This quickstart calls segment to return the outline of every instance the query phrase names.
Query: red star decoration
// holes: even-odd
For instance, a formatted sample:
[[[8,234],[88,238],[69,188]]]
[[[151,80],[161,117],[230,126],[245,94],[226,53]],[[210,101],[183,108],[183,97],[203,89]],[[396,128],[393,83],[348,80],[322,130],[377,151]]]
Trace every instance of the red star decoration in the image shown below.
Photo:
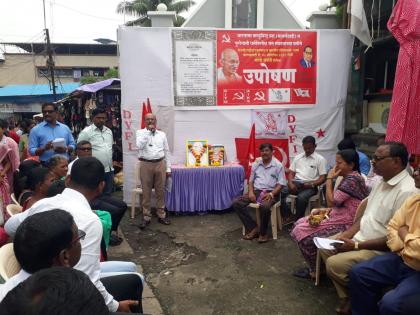
[[[316,130],[317,136],[318,138],[325,137],[325,129],[324,131],[321,127],[317,132]]]

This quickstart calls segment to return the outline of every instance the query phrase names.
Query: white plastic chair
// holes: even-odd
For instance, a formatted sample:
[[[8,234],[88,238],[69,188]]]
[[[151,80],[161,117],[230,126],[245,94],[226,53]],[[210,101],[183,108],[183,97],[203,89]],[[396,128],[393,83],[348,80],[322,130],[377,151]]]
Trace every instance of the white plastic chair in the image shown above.
[[[10,204],[6,206],[6,210],[9,215],[12,216],[16,214],[21,213],[23,208],[19,205],[15,204]]]
[[[13,248],[13,243],[8,243],[0,248],[0,276],[5,280],[7,280],[15,275],[19,272],[21,268],[15,256]]]
[[[270,208],[271,210],[271,221],[272,235],[274,240],[278,240],[278,229],[282,230],[282,218],[280,212],[280,207],[281,203],[282,202],[278,201]],[[255,203],[252,203],[247,206],[256,209],[256,217],[257,225],[260,226],[260,219],[259,204]],[[245,235],[245,225],[244,227],[243,225],[242,230],[243,235]]]
[[[15,204],[20,206],[19,202],[18,202],[14,193],[11,194],[11,199],[13,202]]]
[[[316,207],[321,207],[321,197],[323,186],[322,188],[322,185],[318,187],[318,193],[313,196],[309,198],[308,204],[305,211],[305,216],[310,214],[312,208],[312,204],[315,203],[316,203]],[[292,213],[296,213],[296,203],[297,195],[295,195],[289,194],[287,198],[290,200],[291,205],[290,210],[291,208]]]
[[[135,187],[132,189],[131,194],[131,220],[135,218],[136,198],[138,194],[139,196],[139,200],[140,208],[141,210],[141,200],[142,194],[143,192],[141,188],[140,173],[140,161],[136,161],[134,169],[135,183]]]

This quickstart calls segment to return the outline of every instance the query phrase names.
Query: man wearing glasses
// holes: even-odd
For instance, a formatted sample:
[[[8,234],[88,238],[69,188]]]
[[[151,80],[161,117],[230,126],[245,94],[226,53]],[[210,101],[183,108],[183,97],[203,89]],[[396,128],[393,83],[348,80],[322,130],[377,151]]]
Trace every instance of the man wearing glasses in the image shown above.
[[[402,206],[395,214],[388,224],[387,244],[391,252],[378,256],[354,266],[350,272],[350,288],[353,314],[359,315],[382,314],[420,314],[420,306],[418,302],[420,297],[420,253],[419,249],[420,243],[420,192],[409,197]],[[413,174],[416,187],[420,189],[420,164]],[[394,288],[388,292],[380,298],[387,288]]]
[[[64,124],[57,121],[57,105],[46,103],[42,105],[42,110],[44,121],[40,123],[31,130],[29,137],[29,148],[30,154],[39,156],[40,162],[45,165],[53,155],[58,154],[63,155],[68,159],[70,153],[75,149],[75,142],[70,129]],[[53,141],[60,138],[64,140],[64,146],[53,146]]]
[[[78,228],[73,219],[72,215],[65,211],[57,209],[35,214],[27,218],[17,229],[13,245],[15,255],[22,269],[19,273],[7,280],[5,284],[0,286],[0,303],[9,291],[25,280],[32,274],[42,269],[56,266],[73,267],[79,262],[81,254],[81,247],[80,240],[84,239],[86,233]]]
[[[343,244],[335,244],[336,251],[322,251],[322,255],[326,263],[327,274],[333,282],[341,301],[340,305],[337,310],[339,314],[350,314],[350,305],[348,291],[349,278],[348,274],[353,265],[368,260],[389,250],[387,246],[387,225],[394,214],[411,195],[418,192],[413,179],[406,170],[408,159],[408,153],[404,144],[396,142],[386,142],[377,148],[373,157],[373,167],[376,174],[383,177],[372,190],[369,196],[358,207],[365,210],[362,215],[355,219],[355,223],[347,230],[334,237],[344,242]]]
[[[92,155],[92,146],[90,142],[85,140],[81,140],[83,141],[79,141],[76,146],[76,153],[77,157],[73,161],[68,164],[68,170],[67,175],[70,175],[71,171],[71,169],[76,160],[83,157],[91,157]]]
[[[122,238],[117,235],[118,226],[124,215],[127,209],[127,204],[123,201],[119,199],[109,195],[102,194],[93,199],[90,203],[92,209],[102,210],[110,213],[112,221],[111,233],[110,237],[109,246],[116,246],[121,244]],[[80,158],[88,157],[92,157],[92,146],[90,142],[86,140],[82,140],[77,143],[76,150],[77,158],[68,165],[68,175],[70,175],[73,164]]]
[[[86,231],[86,236],[85,240],[81,242],[82,248],[81,257],[75,268],[86,273],[101,293],[110,311],[120,311],[129,312],[131,302],[115,300],[101,281],[100,276],[101,272],[100,259],[100,252],[103,229],[99,217],[93,212],[89,202],[91,202],[101,194],[104,186],[104,168],[101,162],[97,159],[93,157],[85,157],[77,160],[74,164],[70,175],[66,179],[66,188],[62,193],[50,198],[45,198],[37,202],[29,209],[24,212],[14,215],[8,220],[5,226],[5,230],[9,236],[14,236],[18,227],[27,218],[34,214],[58,208],[69,212],[72,216],[79,229]]]

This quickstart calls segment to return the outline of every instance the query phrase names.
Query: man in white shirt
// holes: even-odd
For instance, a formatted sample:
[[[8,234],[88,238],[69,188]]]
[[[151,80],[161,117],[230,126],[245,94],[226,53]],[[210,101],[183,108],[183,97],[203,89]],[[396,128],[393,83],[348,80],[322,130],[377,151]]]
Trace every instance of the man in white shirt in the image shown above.
[[[106,211],[110,213],[112,221],[111,233],[109,241],[109,246],[116,246],[121,244],[122,238],[117,235],[118,227],[128,207],[126,203],[122,200],[117,198],[110,195],[103,194],[97,197],[93,200],[90,203],[92,209]],[[72,166],[79,158],[88,157],[92,157],[92,146],[90,142],[86,140],[80,140],[76,146],[76,150],[77,158],[68,165],[68,175],[70,175]],[[105,177],[106,179],[106,172]]]
[[[144,228],[150,223],[151,219],[150,204],[152,189],[155,188],[156,203],[158,222],[165,225],[170,225],[170,220],[166,218],[165,207],[164,192],[166,177],[171,175],[169,155],[169,147],[165,133],[156,129],[156,116],[150,113],[145,116],[145,122],[146,128],[136,131],[136,144],[139,150],[138,156],[140,163],[140,179],[143,192],[142,201],[143,219],[140,228]]]
[[[13,245],[16,258],[22,268],[19,273],[9,279],[2,285],[0,285],[0,303],[9,291],[25,280],[32,274],[42,269],[57,266],[72,267],[78,263],[81,253],[81,247],[80,240],[85,237],[85,231],[79,230],[74,222],[73,217],[67,212],[59,209],[55,209],[33,215],[23,222],[17,229]]]
[[[13,236],[21,223],[28,217],[34,214],[58,208],[69,212],[73,217],[78,227],[86,233],[85,239],[81,242],[82,248],[82,253],[80,261],[73,267],[87,274],[103,296],[110,311],[118,311],[128,312],[130,307],[130,301],[117,301],[109,294],[100,280],[100,247],[103,231],[102,225],[98,217],[91,209],[89,202],[101,194],[104,186],[104,168],[100,161],[92,157],[86,157],[76,161],[73,166],[70,177],[66,177],[66,184],[67,188],[60,194],[54,197],[42,199],[36,203],[29,209],[22,213],[17,214],[11,217],[6,223],[5,228],[8,235]]]
[[[68,168],[67,175],[70,175],[73,164],[80,158],[84,157],[88,157],[92,156],[92,146],[90,142],[85,140],[81,140],[83,141],[79,141],[76,146],[76,153],[77,157],[71,162],[68,164]]]
[[[92,156],[97,158],[104,165],[105,171],[105,186],[102,194],[109,196],[113,192],[114,178],[114,173],[112,157],[112,150],[114,142],[112,131],[104,125],[107,120],[107,112],[102,108],[97,107],[93,110],[91,115],[93,123],[82,130],[79,135],[77,141],[78,143],[84,140],[89,141],[92,147]]]
[[[374,154],[372,163],[375,173],[383,177],[373,189],[367,199],[362,202],[361,206],[365,206],[363,216],[358,217],[352,227],[335,237],[340,240],[344,241],[344,244],[336,244],[336,248],[339,253],[334,255],[332,251],[323,251],[322,256],[326,262],[327,273],[334,284],[341,301],[338,311],[342,314],[350,314],[348,292],[347,288],[349,281],[348,274],[353,265],[389,251],[387,244],[387,228],[388,222],[408,197],[419,191],[416,187],[413,179],[406,170],[408,159],[408,153],[406,148],[403,144],[396,142],[388,142],[378,147]]]
[[[304,152],[294,157],[293,161],[289,169],[290,171],[288,175],[288,192],[294,195],[297,195],[296,206],[296,213],[293,218],[290,214],[290,210],[287,208],[285,200],[288,194],[282,192],[282,214],[285,218],[285,223],[293,221],[303,217],[310,198],[318,193],[318,186],[325,182],[327,171],[327,163],[324,157],[315,152],[316,147],[315,138],[311,136],[305,136],[302,141]]]

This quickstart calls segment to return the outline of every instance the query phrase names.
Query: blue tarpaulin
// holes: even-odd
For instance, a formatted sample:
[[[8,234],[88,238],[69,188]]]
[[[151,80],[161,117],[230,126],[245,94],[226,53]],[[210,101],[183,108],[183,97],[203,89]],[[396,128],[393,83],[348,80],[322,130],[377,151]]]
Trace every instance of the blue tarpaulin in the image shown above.
[[[11,85],[0,87],[0,103],[4,103],[25,104],[37,102],[51,102],[55,101],[53,95],[52,89],[50,89],[50,85],[46,84],[39,85]],[[58,84],[56,87],[57,100],[61,99],[67,94],[75,90],[79,87],[79,83],[64,83],[62,84]]]

